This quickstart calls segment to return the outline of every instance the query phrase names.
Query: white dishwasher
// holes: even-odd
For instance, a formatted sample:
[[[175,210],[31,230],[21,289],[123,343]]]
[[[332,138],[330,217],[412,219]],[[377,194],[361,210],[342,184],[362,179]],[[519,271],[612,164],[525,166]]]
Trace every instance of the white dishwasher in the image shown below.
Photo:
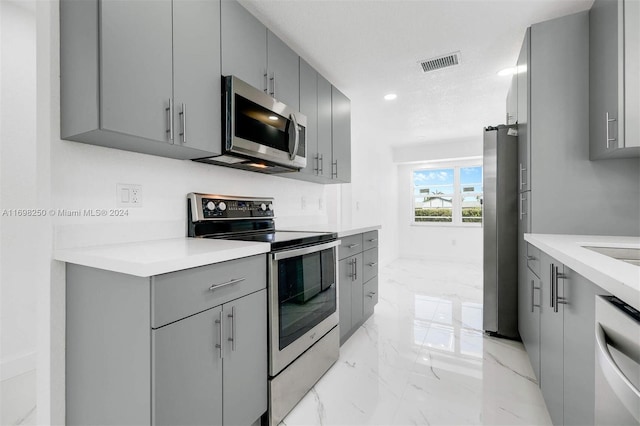
[[[640,425],[640,312],[613,296],[597,296],[596,300],[595,345],[596,354],[595,377],[595,425]]]

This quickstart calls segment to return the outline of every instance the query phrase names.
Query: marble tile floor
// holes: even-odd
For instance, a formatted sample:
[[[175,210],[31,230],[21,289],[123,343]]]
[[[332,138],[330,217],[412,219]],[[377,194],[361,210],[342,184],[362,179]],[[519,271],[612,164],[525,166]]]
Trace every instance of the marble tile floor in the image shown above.
[[[285,426],[319,425],[552,425],[522,343],[485,336],[482,331],[482,264],[400,259],[379,271],[379,302],[372,317],[342,346],[339,360],[289,414],[281,424]]]

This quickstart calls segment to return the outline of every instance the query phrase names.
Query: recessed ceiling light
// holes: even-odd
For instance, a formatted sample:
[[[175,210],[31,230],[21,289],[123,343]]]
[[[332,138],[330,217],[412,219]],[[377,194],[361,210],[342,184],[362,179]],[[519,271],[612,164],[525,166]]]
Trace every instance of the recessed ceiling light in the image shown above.
[[[397,98],[397,94],[393,93],[389,93],[384,96],[384,99],[388,101],[393,100]]]
[[[277,121],[278,119],[278,117],[274,115],[272,115],[268,117],[270,119],[268,120]]]

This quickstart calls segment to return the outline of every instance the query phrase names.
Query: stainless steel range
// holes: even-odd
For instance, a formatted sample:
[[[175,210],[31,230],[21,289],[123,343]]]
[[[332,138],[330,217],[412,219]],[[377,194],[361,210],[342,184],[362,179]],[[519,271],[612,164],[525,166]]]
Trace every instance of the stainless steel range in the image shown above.
[[[191,193],[188,197],[188,215],[187,224],[189,237],[218,238],[271,243],[271,250],[268,256],[268,299],[269,383],[269,423],[277,425],[339,357],[339,339],[337,302],[337,258],[336,247],[340,244],[335,233],[323,233],[280,231],[275,230],[274,200],[269,198],[233,197],[207,194]]]

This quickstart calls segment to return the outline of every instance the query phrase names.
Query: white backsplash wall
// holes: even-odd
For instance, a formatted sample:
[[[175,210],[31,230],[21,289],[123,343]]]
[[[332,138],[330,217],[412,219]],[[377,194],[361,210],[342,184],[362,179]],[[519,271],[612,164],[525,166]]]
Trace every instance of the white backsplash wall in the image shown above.
[[[275,197],[276,226],[280,228],[299,225],[328,224],[328,209],[332,209],[336,202],[326,196],[325,186],[276,176],[266,175],[183,160],[177,160],[65,141],[53,140],[53,189],[54,209],[59,212],[63,210],[74,211],[88,209],[118,209],[116,184],[120,183],[142,185],[142,207],[131,207],[124,209],[129,216],[116,217],[64,216],[58,215],[55,219],[56,231],[55,240],[57,248],[179,237],[186,236],[186,195],[190,192],[200,192],[224,195],[257,196]]]

